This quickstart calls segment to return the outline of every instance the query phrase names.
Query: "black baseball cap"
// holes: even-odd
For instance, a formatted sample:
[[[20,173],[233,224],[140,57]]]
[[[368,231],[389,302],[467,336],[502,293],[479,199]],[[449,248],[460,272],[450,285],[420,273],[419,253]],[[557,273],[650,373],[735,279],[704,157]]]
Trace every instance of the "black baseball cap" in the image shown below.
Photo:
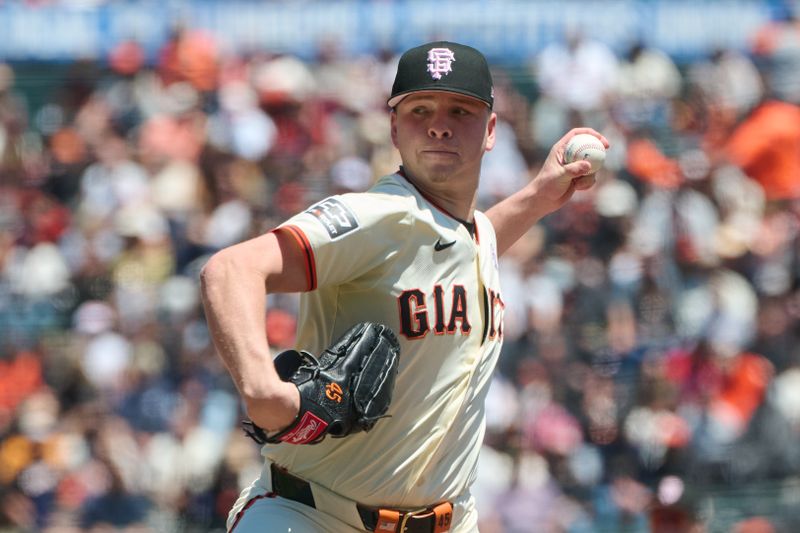
[[[481,52],[467,45],[445,41],[436,41],[407,50],[400,58],[394,83],[388,105],[393,108],[408,94],[421,91],[440,91],[458,93],[483,101],[492,109],[494,99],[492,79],[487,61]]]

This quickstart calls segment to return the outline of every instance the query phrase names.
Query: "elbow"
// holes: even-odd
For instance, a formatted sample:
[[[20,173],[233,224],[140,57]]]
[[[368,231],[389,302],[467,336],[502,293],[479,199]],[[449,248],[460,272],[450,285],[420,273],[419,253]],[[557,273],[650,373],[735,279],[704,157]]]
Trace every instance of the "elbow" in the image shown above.
[[[225,249],[211,256],[201,269],[199,275],[200,290],[205,301],[212,295],[215,288],[221,284],[228,276],[228,272],[230,272],[233,266],[230,258]]]
[[[220,256],[221,252],[217,252],[211,256],[201,268],[200,273],[200,279],[201,283],[204,283],[211,279],[216,273],[219,268],[220,261]]]
[[[266,281],[261,272],[253,269],[248,254],[244,253],[241,249],[234,246],[219,251],[212,255],[200,270],[199,275],[200,293],[206,307],[215,303],[228,300],[235,294],[243,294],[248,295],[255,289],[260,287],[264,290]]]
[[[217,276],[220,268],[219,264],[218,253],[213,255],[206,262],[202,267],[199,273],[199,279],[201,290],[205,294]]]

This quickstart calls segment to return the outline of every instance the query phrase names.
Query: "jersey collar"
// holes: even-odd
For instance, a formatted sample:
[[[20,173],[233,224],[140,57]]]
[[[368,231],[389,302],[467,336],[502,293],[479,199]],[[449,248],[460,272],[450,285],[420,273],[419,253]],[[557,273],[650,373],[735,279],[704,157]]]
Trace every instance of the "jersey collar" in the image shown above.
[[[461,219],[455,216],[439,205],[430,197],[412,182],[406,175],[402,166],[400,166],[396,174],[403,178],[408,183],[429,203],[439,211],[449,217],[463,225],[474,238],[478,241],[478,236],[477,225],[474,219],[472,223]]]

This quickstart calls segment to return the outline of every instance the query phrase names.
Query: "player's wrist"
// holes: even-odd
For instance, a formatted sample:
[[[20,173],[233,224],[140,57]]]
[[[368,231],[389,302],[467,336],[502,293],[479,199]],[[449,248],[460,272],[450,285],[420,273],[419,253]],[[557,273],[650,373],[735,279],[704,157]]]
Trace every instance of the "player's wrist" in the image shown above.
[[[549,214],[557,210],[558,206],[547,190],[541,187],[542,183],[534,180],[522,191],[525,196],[523,202],[525,215],[531,220],[525,221],[534,223]]]
[[[277,433],[291,426],[296,421],[300,407],[300,398],[298,388],[292,383],[279,381],[265,393],[257,396],[244,398],[246,411],[249,418],[267,433]]]
[[[249,420],[244,422],[245,432],[260,444],[268,443],[313,444],[322,440],[327,435],[337,438],[361,431],[370,431],[379,419],[386,417],[398,368],[400,346],[396,336],[386,325],[372,322],[362,322],[353,326],[318,356],[305,351],[287,350],[277,355],[273,361],[275,371],[283,383],[270,389],[275,395],[270,403],[266,404],[262,401],[252,402],[248,405]]]

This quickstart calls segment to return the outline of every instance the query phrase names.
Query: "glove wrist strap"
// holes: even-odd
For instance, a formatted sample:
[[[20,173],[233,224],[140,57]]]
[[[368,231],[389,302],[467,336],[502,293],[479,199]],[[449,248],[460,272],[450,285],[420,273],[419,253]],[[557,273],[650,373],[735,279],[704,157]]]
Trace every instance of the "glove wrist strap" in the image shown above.
[[[320,441],[325,435],[325,431],[329,424],[321,418],[302,406],[303,398],[297,417],[286,428],[273,432],[268,432],[250,420],[243,421],[243,428],[248,436],[261,445],[268,443],[275,444],[286,442],[292,444],[312,444]]]
[[[296,421],[287,428],[269,437],[267,441],[272,443],[285,442],[292,444],[310,444],[319,441],[325,434],[328,423],[310,411],[303,411],[301,408],[301,414]]]

